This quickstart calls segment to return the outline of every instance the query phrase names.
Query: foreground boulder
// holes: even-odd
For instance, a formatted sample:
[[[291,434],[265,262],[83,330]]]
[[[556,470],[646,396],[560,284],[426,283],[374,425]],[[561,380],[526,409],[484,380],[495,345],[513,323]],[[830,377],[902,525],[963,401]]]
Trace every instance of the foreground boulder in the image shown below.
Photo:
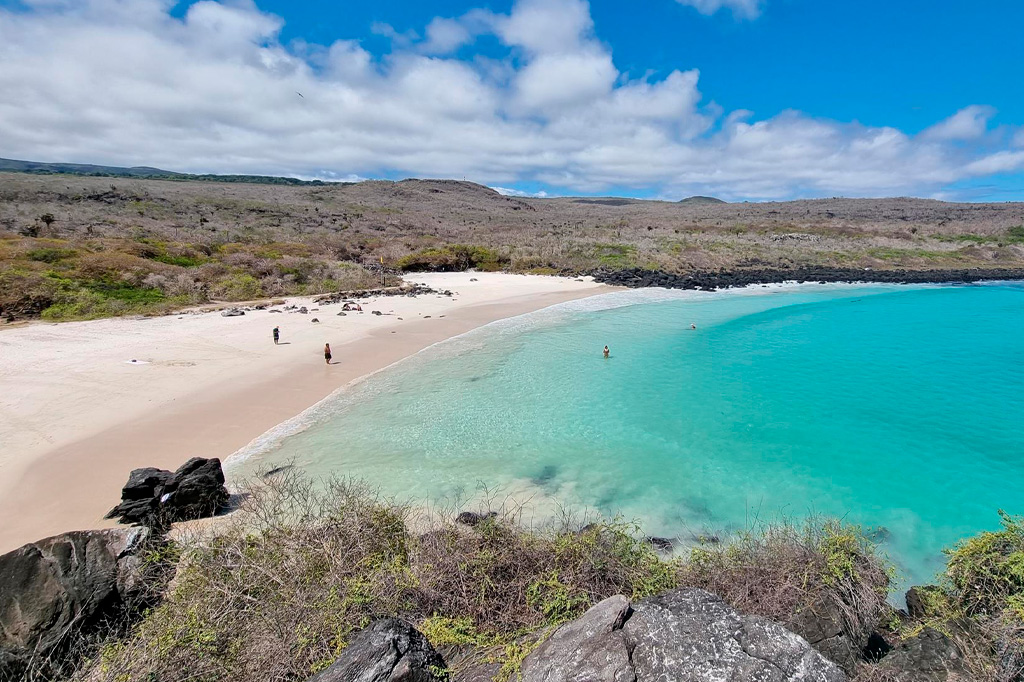
[[[845,682],[843,671],[812,648],[808,642],[779,625],[760,617],[742,615],[713,594],[697,589],[679,589],[631,604],[624,597],[616,596],[599,603],[578,620],[563,626],[523,661],[522,678],[524,682],[568,682],[572,681],[645,682],[668,680],[679,682],[717,682],[721,680],[749,680],[753,682]]]
[[[311,678],[307,682],[434,682],[444,679],[445,662],[423,635],[406,622],[390,618],[377,621],[354,638],[332,665]]]
[[[28,679],[33,675],[49,676],[60,670],[82,637],[108,626],[109,622],[137,610],[148,603],[150,594],[144,572],[149,567],[142,557],[156,542],[148,528],[72,532],[31,543],[0,557],[0,680]]]
[[[962,654],[954,642],[945,635],[934,629],[926,627],[921,633],[903,642],[882,660],[878,668],[889,673],[901,682],[944,682],[965,679],[966,670]]]
[[[837,664],[848,674],[852,674],[863,658],[863,652],[867,646],[872,630],[864,626],[852,634],[848,619],[844,619],[841,609],[834,601],[822,600],[811,604],[803,608],[786,624],[788,628],[805,639],[818,651]]]
[[[160,528],[171,522],[201,518],[212,516],[228,502],[229,495],[224,485],[225,480],[220,460],[216,458],[207,459],[195,457],[189,460],[174,472],[153,468],[134,469],[122,490],[122,501],[107,514],[106,518],[119,518],[121,523],[145,525]]]

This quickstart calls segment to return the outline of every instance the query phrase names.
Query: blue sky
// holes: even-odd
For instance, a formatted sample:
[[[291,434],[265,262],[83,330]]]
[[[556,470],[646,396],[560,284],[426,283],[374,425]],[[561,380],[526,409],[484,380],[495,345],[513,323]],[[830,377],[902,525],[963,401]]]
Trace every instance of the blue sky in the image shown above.
[[[0,0],[0,131],[0,156],[44,160],[149,165],[204,172],[250,172],[334,178],[464,177],[514,192],[557,194],[617,194],[674,199],[696,193],[754,200],[825,196],[914,195],[958,200],[1024,200],[1024,89],[1018,86],[1024,55],[1020,48],[1024,3],[1008,0],[969,3],[963,0],[841,3],[806,0],[644,0],[638,2],[565,0],[378,2],[255,0],[176,2],[165,0]]]

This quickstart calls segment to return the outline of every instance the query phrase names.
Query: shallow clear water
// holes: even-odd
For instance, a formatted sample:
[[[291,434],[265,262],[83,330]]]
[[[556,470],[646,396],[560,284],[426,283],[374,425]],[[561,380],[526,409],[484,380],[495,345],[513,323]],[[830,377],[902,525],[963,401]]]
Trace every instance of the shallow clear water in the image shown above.
[[[971,533],[998,526],[997,508],[1024,514],[1024,287],[1016,284],[920,287],[812,285],[715,293],[630,292],[578,302],[490,326],[426,351],[347,390],[306,417],[314,424],[235,466],[235,476],[289,460],[317,475],[332,473],[363,478],[406,500],[447,502],[472,496],[482,485],[532,498],[539,509],[554,501],[638,519],[650,534],[680,537],[742,528],[759,521],[827,514],[886,529],[884,547],[901,568],[903,584],[929,580],[942,565],[942,548]],[[602,358],[602,345],[611,346],[611,358]]]

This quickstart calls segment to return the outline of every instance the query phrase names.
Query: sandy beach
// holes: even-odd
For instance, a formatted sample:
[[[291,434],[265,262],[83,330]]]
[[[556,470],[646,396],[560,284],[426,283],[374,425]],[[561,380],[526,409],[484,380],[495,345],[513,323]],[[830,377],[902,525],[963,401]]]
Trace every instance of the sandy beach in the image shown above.
[[[288,300],[287,305],[308,306],[310,313],[253,311],[238,317],[224,317],[217,311],[141,319],[114,319],[58,324],[37,323],[0,330],[0,439],[4,444],[0,456],[0,553],[61,531],[110,525],[101,518],[119,499],[120,488],[132,467],[151,466],[173,469],[192,456],[225,458],[263,433],[349,383],[431,345],[493,321],[611,290],[587,280],[492,273],[431,273],[406,278],[454,294],[384,297],[360,301],[364,312],[338,316],[341,304],[317,306],[310,298]],[[323,343],[330,342],[336,364],[324,364]],[[270,335],[274,326],[281,327],[281,344],[275,346]]]

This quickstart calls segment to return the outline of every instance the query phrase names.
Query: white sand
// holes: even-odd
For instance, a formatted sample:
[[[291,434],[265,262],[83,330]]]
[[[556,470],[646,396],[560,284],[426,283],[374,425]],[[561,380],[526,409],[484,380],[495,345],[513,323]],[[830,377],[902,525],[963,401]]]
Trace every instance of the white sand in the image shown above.
[[[58,324],[38,323],[0,330],[0,519],[0,552],[57,532],[100,525],[102,514],[118,501],[120,487],[132,467],[155,466],[172,469],[193,455],[224,457],[347,383],[430,345],[492,321],[609,290],[588,280],[489,273],[435,273],[407,279],[454,292],[454,296],[385,297],[361,302],[364,312],[338,316],[341,305],[316,306],[311,299],[290,299],[287,303],[310,307],[310,314],[252,311],[241,317],[222,317],[219,312]],[[324,342],[330,342],[337,364],[326,366],[322,353]],[[271,329],[281,327],[281,346],[272,344]]]

